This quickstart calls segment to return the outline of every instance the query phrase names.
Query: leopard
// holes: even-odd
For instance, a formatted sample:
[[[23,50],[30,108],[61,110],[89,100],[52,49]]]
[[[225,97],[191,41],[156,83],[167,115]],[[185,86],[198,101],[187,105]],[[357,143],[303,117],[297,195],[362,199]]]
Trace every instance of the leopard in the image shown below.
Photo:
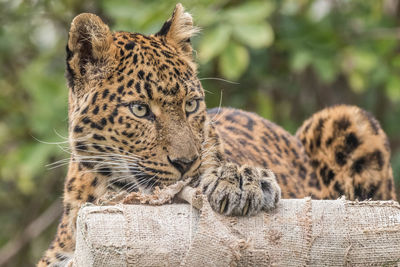
[[[86,13],[76,16],[71,23],[66,50],[66,78],[69,91],[69,144],[71,152],[64,188],[63,213],[54,239],[37,266],[70,266],[74,255],[77,211],[86,203],[94,203],[108,192],[153,192],[154,188],[171,185],[181,181],[190,181],[190,185],[202,191],[215,211],[228,216],[249,216],[276,208],[281,198],[292,198],[335,199],[343,196],[350,200],[378,199],[383,200],[396,199],[392,169],[390,163],[390,148],[387,136],[372,114],[356,106],[340,105],[329,107],[315,113],[303,123],[293,136],[278,125],[253,113],[233,108],[219,108],[207,109],[205,102],[205,92],[197,75],[198,71],[191,39],[199,30],[193,23],[192,16],[178,3],[171,16],[156,34],[147,35],[122,31],[113,32],[97,15]]]

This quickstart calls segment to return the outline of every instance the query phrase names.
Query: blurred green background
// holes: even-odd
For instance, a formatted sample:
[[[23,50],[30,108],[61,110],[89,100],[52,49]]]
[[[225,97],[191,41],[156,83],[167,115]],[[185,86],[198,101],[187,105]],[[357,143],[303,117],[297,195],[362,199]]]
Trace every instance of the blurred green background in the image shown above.
[[[315,111],[334,104],[343,103],[358,105],[376,115],[390,138],[392,150],[392,163],[398,188],[400,184],[400,6],[399,0],[335,0],[193,0],[181,1],[203,31],[193,41],[203,86],[207,91],[208,106],[230,106],[254,111],[279,124],[293,134],[299,125]],[[51,169],[45,165],[69,156],[60,147],[42,142],[63,142],[67,134],[67,90],[64,79],[64,62],[68,28],[73,17],[82,12],[92,12],[98,14],[115,30],[156,33],[172,12],[176,2],[171,0],[151,1],[116,0],[112,1],[76,0],[46,1],[0,0],[0,230],[0,265],[15,266],[32,266],[46,249],[55,233],[59,210],[66,167]]]

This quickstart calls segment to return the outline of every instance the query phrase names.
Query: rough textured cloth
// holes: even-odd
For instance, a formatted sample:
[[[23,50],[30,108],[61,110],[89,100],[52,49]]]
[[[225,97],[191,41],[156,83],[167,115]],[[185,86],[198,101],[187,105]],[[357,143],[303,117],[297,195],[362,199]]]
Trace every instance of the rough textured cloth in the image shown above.
[[[187,204],[171,204],[160,206],[142,205],[84,206],[79,213],[77,223],[77,239],[74,266],[297,266],[398,266],[400,262],[400,204],[394,201],[376,201],[354,202],[342,199],[336,200],[286,199],[281,200],[276,210],[264,212],[252,217],[227,217],[213,212],[205,198],[199,195],[193,196],[192,192],[182,198],[188,199],[198,210]]]

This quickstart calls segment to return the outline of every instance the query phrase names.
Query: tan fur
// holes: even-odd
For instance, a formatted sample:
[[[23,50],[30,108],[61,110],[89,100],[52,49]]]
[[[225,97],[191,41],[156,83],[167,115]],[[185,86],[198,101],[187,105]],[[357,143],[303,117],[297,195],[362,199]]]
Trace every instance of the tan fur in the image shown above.
[[[83,13],[74,18],[71,24],[71,28],[69,34],[68,47],[74,54],[73,58],[70,61],[70,66],[75,70],[75,74],[79,77],[77,87],[94,87],[96,82],[106,77],[111,71],[115,69],[115,64],[117,64],[117,49],[113,42],[113,37],[107,25],[103,23],[99,17],[93,14],[87,13]],[[86,71],[85,75],[81,74],[80,66],[82,55],[81,56],[82,50],[90,43],[93,60],[85,63],[82,67]],[[83,93],[84,89],[79,91]]]
[[[176,7],[170,20],[171,22],[171,26],[169,31],[166,37],[167,37],[168,41],[176,45],[181,47],[184,52],[191,53],[192,50],[190,44],[187,43],[187,40],[191,38],[201,30],[197,27],[193,26],[193,22],[192,17],[189,13],[185,12],[183,7],[179,2]]]
[[[193,25],[193,19],[189,12],[185,12],[184,8],[179,2],[176,6],[170,19],[166,21],[166,24],[171,24],[168,32],[165,36],[166,41],[178,49],[181,53],[181,57],[186,59],[192,69],[195,71],[197,67],[195,63],[192,59],[192,48],[190,44],[190,39],[198,33],[200,32],[200,28]]]
[[[297,137],[302,141],[308,155],[310,155],[310,161],[318,161],[318,167],[320,171],[324,164],[335,173],[335,182],[331,182],[328,186],[324,186],[317,194],[319,198],[335,198],[341,195],[334,189],[336,182],[340,184],[345,195],[350,199],[355,199],[361,197],[356,195],[354,188],[358,186],[367,190],[372,187],[377,187],[377,192],[383,199],[395,199],[395,193],[393,189],[387,190],[386,185],[393,183],[393,176],[390,164],[390,150],[387,137],[376,120],[371,115],[357,107],[341,105],[325,109],[315,114],[309,119],[303,123],[303,125],[297,132]],[[357,147],[352,152],[345,156],[345,163],[342,165],[337,164],[338,156],[353,146],[351,138],[354,134],[358,141]],[[365,157],[369,169],[359,173],[355,170],[351,170],[354,162]],[[312,140],[318,135],[318,130],[315,130],[322,119],[324,123],[321,136],[321,146],[317,149],[315,141],[312,150],[310,145]],[[344,118],[348,121],[348,126],[344,129],[338,132],[338,128],[337,121]],[[331,136],[335,136],[334,140],[330,141]],[[378,166],[381,159],[382,161],[382,166]],[[319,181],[323,184],[322,180]]]
[[[197,77],[195,64],[192,57],[189,39],[197,30],[193,25],[191,17],[179,3],[171,18],[157,34],[148,36],[124,32],[110,32],[107,26],[96,15],[82,14],[76,17],[72,23],[69,37],[67,55],[67,78],[70,89],[69,104],[69,136],[72,153],[64,190],[64,212],[54,240],[37,266],[64,266],[72,260],[75,244],[76,218],[79,208],[87,202],[95,203],[104,196],[139,190],[150,193],[155,187],[173,184],[178,181],[190,179],[192,186],[199,187],[208,198],[213,209],[226,215],[242,215],[249,216],[263,210],[273,209],[281,197],[294,198],[309,196],[316,198],[336,198],[343,194],[350,199],[394,199],[393,174],[390,165],[390,151],[386,137],[379,124],[371,115],[356,107],[348,106],[337,106],[318,112],[305,122],[294,137],[279,126],[252,113],[228,108],[216,109],[207,111],[204,99],[204,91]],[[136,104],[147,111],[141,118],[131,110]],[[198,104],[193,112],[186,111],[186,105],[194,101]]]

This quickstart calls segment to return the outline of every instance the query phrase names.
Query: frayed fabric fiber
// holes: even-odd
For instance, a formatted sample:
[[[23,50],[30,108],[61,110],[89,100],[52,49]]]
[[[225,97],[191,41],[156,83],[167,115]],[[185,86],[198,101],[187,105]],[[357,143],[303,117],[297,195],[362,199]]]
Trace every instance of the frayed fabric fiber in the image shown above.
[[[91,205],[83,207],[78,214],[76,249],[72,266],[261,266],[398,266],[400,262],[400,204],[394,201],[370,201],[356,202],[343,199],[334,200],[282,199],[275,210],[260,213],[251,217],[228,217],[214,212],[204,196],[197,195],[196,206],[199,210],[188,204],[169,204],[160,206],[137,204],[132,205],[98,206]]]

